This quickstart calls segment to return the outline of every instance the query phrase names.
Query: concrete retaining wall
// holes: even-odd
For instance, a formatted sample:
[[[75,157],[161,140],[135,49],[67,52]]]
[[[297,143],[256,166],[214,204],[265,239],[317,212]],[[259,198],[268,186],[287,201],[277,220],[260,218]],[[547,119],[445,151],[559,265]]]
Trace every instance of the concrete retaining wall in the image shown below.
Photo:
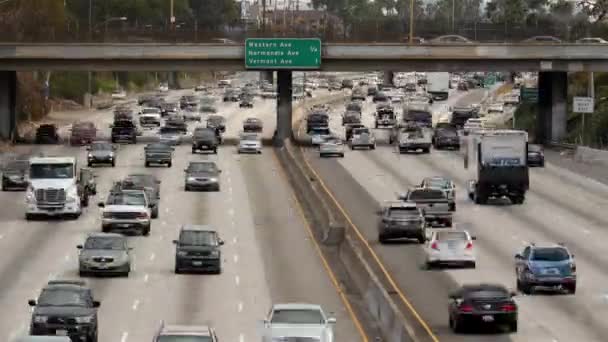
[[[604,165],[608,167],[608,150],[603,150],[595,149],[588,147],[581,146],[577,146],[575,152],[574,157],[576,161],[584,163],[595,163]]]

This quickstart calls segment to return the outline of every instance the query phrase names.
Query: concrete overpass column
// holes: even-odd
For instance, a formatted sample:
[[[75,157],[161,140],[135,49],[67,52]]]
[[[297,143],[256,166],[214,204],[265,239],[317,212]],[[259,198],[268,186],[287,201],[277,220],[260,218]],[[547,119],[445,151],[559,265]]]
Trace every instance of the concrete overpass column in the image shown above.
[[[383,85],[388,86],[393,86],[394,74],[394,72],[392,71],[386,71],[384,72]]]
[[[274,145],[278,147],[282,147],[285,139],[292,138],[292,71],[277,71],[277,128],[274,138]]]
[[[567,90],[568,80],[566,72],[540,72],[538,81],[539,97],[539,106],[537,118],[536,139],[536,143],[544,143],[561,140],[566,136],[567,130]]]
[[[15,71],[0,71],[0,139],[5,140],[11,140],[13,139],[16,127],[16,108],[17,86],[17,75]]]

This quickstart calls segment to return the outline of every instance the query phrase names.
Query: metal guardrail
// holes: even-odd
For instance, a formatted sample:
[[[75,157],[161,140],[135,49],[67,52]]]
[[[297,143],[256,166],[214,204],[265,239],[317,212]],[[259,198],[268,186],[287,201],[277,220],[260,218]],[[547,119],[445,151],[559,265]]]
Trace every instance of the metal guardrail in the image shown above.
[[[576,149],[578,145],[569,143],[558,142],[556,141],[552,141],[547,144],[551,147],[563,149],[574,150]]]

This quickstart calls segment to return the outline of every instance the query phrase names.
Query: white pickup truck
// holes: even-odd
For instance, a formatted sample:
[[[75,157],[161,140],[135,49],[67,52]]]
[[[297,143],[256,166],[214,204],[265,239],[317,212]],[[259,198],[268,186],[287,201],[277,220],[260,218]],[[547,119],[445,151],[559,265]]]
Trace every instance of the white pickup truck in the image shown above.
[[[117,231],[122,232],[129,232],[136,231],[145,236],[149,235],[151,227],[151,210],[153,205],[143,190],[122,190],[118,191],[114,191],[110,193],[106,202],[101,202],[98,204],[101,209],[102,221],[102,231],[105,232]]]

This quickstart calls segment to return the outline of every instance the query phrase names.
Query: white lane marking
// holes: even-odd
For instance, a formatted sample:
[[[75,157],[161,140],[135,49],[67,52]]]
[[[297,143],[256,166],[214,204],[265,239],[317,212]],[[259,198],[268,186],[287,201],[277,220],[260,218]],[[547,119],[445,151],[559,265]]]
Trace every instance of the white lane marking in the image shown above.
[[[149,258],[151,262],[152,261],[155,259],[155,253],[152,253]]]
[[[149,274],[145,273],[147,274],[145,274],[143,279],[144,283],[147,283],[149,280]]]
[[[235,282],[238,287],[240,283],[240,278],[237,274],[235,277]]]
[[[161,224],[161,225],[166,226],[167,224],[167,222],[166,221],[162,221]]]
[[[241,333],[239,336],[239,342],[243,342],[245,341],[244,334]]]
[[[522,245],[528,245],[529,244],[528,241],[524,240],[521,240]]]
[[[0,239],[2,239],[4,236],[5,235],[0,235]]]
[[[235,254],[233,257],[234,263],[238,263],[238,259],[239,259],[238,255]]]
[[[228,191],[230,195],[232,194],[233,190],[231,186],[229,186]]]
[[[136,311],[140,303],[140,302],[137,298],[133,303],[132,308],[135,312]]]
[[[239,237],[235,236],[232,241],[233,244],[236,244],[238,242],[238,238]]]
[[[128,332],[123,332],[121,338],[120,342],[121,341],[122,342],[126,342],[128,338],[128,334],[129,336]]]
[[[70,256],[71,258],[70,254],[66,254],[64,258],[65,261],[68,262],[70,261]]]
[[[235,210],[231,208],[231,209],[228,210],[228,214],[231,216],[234,216],[235,214]]]
[[[591,232],[587,229],[583,229],[583,233],[586,234],[590,234]]]
[[[239,313],[243,311],[243,304],[244,303],[240,302],[239,301],[238,306],[237,308]]]
[[[231,177],[227,177],[227,182],[230,183],[231,183]]]
[[[169,213],[170,210],[168,209],[170,208],[166,208],[165,211],[167,213]]]
[[[513,235],[512,238],[513,240],[517,240],[518,236],[517,235]]]

